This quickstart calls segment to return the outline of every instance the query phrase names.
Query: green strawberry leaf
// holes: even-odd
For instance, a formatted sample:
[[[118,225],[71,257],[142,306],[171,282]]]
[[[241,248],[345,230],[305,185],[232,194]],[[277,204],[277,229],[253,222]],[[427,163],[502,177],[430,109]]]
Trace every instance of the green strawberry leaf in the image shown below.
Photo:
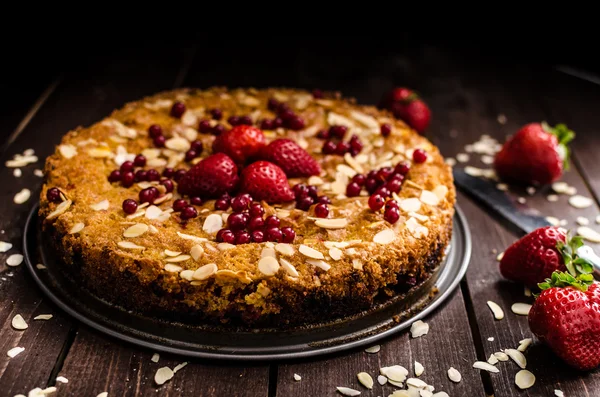
[[[556,287],[558,288],[571,287],[576,288],[584,292],[587,291],[588,287],[594,282],[593,274],[579,274],[576,278],[569,273],[556,271],[552,273],[551,278],[547,279],[541,283],[537,283],[541,291]]]
[[[565,170],[569,170],[569,161],[570,151],[568,145],[575,137],[575,133],[571,130],[564,124],[560,123],[553,127],[549,126],[547,122],[543,121],[541,124],[543,129],[550,134],[555,135],[558,141],[559,147],[559,153],[563,161],[563,167]]]
[[[581,236],[572,236],[572,231],[568,230],[566,237],[566,243],[559,240],[557,243],[557,248],[561,254],[566,268],[572,277],[576,277],[581,274],[588,274],[593,273],[594,267],[590,262],[583,258],[579,258],[577,255],[577,250],[585,244]]]

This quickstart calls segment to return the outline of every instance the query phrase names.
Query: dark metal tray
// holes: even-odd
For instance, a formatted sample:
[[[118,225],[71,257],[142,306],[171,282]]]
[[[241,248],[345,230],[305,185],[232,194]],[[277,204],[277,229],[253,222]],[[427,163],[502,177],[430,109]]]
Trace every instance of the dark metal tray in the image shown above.
[[[89,326],[118,339],[158,351],[202,358],[236,360],[261,360],[284,359],[322,355],[369,345],[409,327],[414,321],[424,318],[450,296],[467,270],[471,253],[471,240],[468,225],[461,211],[457,208],[454,220],[452,239],[443,262],[432,278],[421,285],[415,286],[401,299],[392,300],[372,310],[341,320],[309,327],[282,331],[269,329],[244,330],[223,328],[219,329],[161,320],[144,316],[115,306],[94,296],[65,277],[56,265],[56,261],[40,232],[36,205],[29,215],[25,228],[23,246],[26,264],[37,284],[48,297],[63,310],[76,319]],[[43,263],[47,269],[38,270],[36,263]],[[437,294],[431,294],[432,286],[437,288]]]

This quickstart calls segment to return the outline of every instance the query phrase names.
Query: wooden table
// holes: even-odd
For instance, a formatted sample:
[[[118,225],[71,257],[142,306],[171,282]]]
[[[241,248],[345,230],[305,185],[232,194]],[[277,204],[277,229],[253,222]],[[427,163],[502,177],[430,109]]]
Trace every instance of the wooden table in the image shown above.
[[[75,321],[48,302],[37,289],[24,265],[15,268],[4,265],[9,254],[20,252],[24,219],[34,203],[34,198],[19,206],[13,203],[14,194],[26,187],[36,196],[43,179],[33,174],[65,132],[79,125],[90,125],[126,102],[157,91],[182,86],[207,87],[213,85],[248,86],[281,85],[340,90],[362,103],[375,104],[383,92],[395,84],[417,88],[433,110],[433,122],[426,135],[450,158],[465,152],[465,146],[487,134],[501,141],[524,124],[532,121],[565,122],[578,133],[573,146],[572,168],[562,178],[583,195],[594,199],[594,205],[585,209],[573,209],[562,194],[557,202],[548,202],[549,187],[530,195],[521,189],[510,193],[545,214],[568,220],[568,227],[576,227],[576,217],[588,217],[592,229],[600,229],[595,222],[600,191],[600,136],[597,129],[600,124],[600,87],[548,67],[530,65],[516,66],[497,58],[487,61],[433,47],[402,46],[397,52],[371,50],[364,59],[349,54],[350,45],[313,49],[306,47],[287,52],[282,48],[257,55],[251,47],[242,45],[234,51],[240,62],[231,62],[231,51],[207,51],[201,44],[160,49],[145,47],[120,52],[114,56],[73,63],[70,69],[48,81],[43,74],[23,84],[26,89],[15,91],[0,120],[0,132],[7,141],[2,148],[2,163],[31,147],[40,158],[39,163],[22,168],[23,176],[14,178],[12,169],[0,167],[1,193],[0,240],[14,244],[13,250],[0,255],[0,353],[21,345],[26,350],[14,358],[0,354],[0,396],[12,396],[38,387],[57,386],[59,396],[94,396],[107,390],[109,396],[155,395],[160,396],[337,396],[336,385],[359,389],[364,396],[388,396],[395,388],[376,384],[371,392],[357,382],[356,373],[365,371],[376,377],[379,367],[400,364],[413,371],[415,359],[424,365],[426,371],[420,378],[453,396],[553,396],[556,388],[568,396],[600,396],[600,372],[580,373],[570,369],[536,340],[526,353],[529,368],[537,377],[536,385],[525,391],[518,390],[513,380],[518,368],[513,362],[499,362],[500,373],[490,374],[472,368],[472,363],[504,348],[515,348],[521,340],[531,336],[526,317],[510,313],[511,303],[532,301],[523,294],[523,287],[501,279],[496,256],[518,237],[461,193],[457,202],[467,216],[473,237],[473,253],[468,273],[452,297],[426,320],[431,329],[427,336],[412,340],[407,332],[383,341],[379,354],[368,354],[360,350],[323,358],[253,364],[233,363],[229,365],[195,359],[160,388],[153,381],[156,370],[164,365],[172,367],[188,359],[161,354],[158,364],[150,360],[154,353],[111,339]],[[490,299],[504,307],[506,318],[496,321],[485,303]],[[26,331],[12,329],[11,319],[20,313],[30,325]],[[446,374],[451,365],[461,372],[462,382],[453,384]],[[472,154],[468,164],[487,169],[478,155]],[[48,321],[32,321],[34,316],[49,313],[55,317]],[[69,379],[67,384],[55,381],[58,375]],[[294,381],[293,374],[300,374],[302,381]],[[507,122],[498,122],[501,113]]]

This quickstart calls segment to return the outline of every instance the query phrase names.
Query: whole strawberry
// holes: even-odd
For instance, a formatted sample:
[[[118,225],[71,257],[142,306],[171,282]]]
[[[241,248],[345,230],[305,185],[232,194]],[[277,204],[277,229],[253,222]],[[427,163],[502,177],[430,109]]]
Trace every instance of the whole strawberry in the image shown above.
[[[574,132],[570,130],[563,124],[558,124],[553,128],[544,123],[531,123],[524,126],[513,136],[506,141],[500,151],[495,155],[494,168],[499,178],[507,182],[522,184],[547,185],[557,180],[562,176],[563,170],[568,170],[569,163],[568,156],[569,152],[567,144],[575,137]]]
[[[383,96],[378,107],[391,111],[395,117],[402,120],[422,135],[430,123],[431,112],[426,103],[413,90],[403,87],[399,87],[392,90]]]
[[[238,168],[232,159],[225,154],[221,153],[217,153],[205,158],[195,165],[182,176],[178,183],[178,192],[183,195],[194,196],[198,196],[207,199],[219,197],[225,193],[233,192],[239,183]]]
[[[576,278],[567,273],[555,272],[546,282],[538,284],[542,291],[536,299],[528,315],[528,319],[530,330],[553,350],[555,354],[571,366],[580,370],[590,370],[600,366],[600,283],[594,282],[592,274],[582,274]]]
[[[273,163],[266,161],[258,161],[249,165],[242,171],[241,178],[241,191],[245,193],[249,193],[255,201],[259,201],[263,200],[271,204],[288,202],[294,200],[295,196],[289,185],[287,178],[283,170]]]
[[[212,148],[214,153],[221,152],[227,154],[232,160],[238,164],[244,164],[247,160],[256,156],[265,145],[265,138],[262,130],[252,126],[244,125],[238,125],[218,136],[213,142]]]
[[[566,270],[565,259],[572,263],[572,258],[581,241],[579,237],[571,238],[567,243],[567,234],[565,230],[559,227],[549,226],[536,229],[515,242],[505,250],[499,265],[501,274],[506,278],[516,282],[520,282],[530,287],[534,287],[548,277],[556,270]]]
[[[313,175],[319,175],[321,172],[321,168],[318,162],[305,150],[292,140],[282,138],[273,141],[263,149],[260,157],[279,166],[284,171],[288,178],[303,177],[307,177]]]

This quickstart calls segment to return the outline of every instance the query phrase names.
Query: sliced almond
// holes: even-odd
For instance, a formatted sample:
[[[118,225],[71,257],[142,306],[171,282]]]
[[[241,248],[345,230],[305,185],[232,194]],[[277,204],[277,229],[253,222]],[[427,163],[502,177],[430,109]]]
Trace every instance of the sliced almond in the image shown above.
[[[34,320],[49,320],[54,316],[51,314],[41,314],[34,317]]]
[[[211,214],[209,215],[208,215],[204,222],[203,227],[203,231],[209,234],[213,234],[217,232],[221,229],[223,225],[223,221],[221,216],[218,214]]]
[[[309,264],[319,268],[325,271],[328,271],[331,267],[328,263],[322,260],[316,259],[308,259],[305,261]]]
[[[533,386],[535,382],[536,379],[534,375],[530,371],[526,370],[520,370],[515,376],[515,384],[521,389],[527,389]]]
[[[187,363],[189,362],[182,362],[173,368],[173,372],[175,373],[182,369],[189,364]]]
[[[527,338],[520,341],[517,350],[521,352],[525,352],[530,345],[531,345],[533,341],[532,338]]]
[[[216,264],[212,263],[202,266],[195,271],[192,277],[195,281],[196,280],[202,281],[207,279],[216,273],[218,269]]]
[[[186,139],[181,137],[176,136],[166,140],[165,145],[166,148],[179,152],[185,152],[189,150],[191,146],[190,142]]]
[[[356,173],[364,173],[364,169],[361,165],[350,153],[345,153],[344,158],[346,162],[355,172]]]
[[[177,232],[178,236],[182,238],[182,239],[189,240],[197,242],[207,242],[208,240],[208,239],[192,235],[186,234],[179,232]]]
[[[315,221],[315,225],[327,229],[340,229],[345,228],[348,224],[348,222],[346,218],[322,218],[324,219],[319,219]]]
[[[196,261],[204,254],[204,248],[200,245],[195,245],[191,248],[190,253],[191,257]]]
[[[375,234],[372,241],[378,244],[388,244],[392,242],[396,239],[396,235],[394,231],[390,229],[385,229]]]
[[[378,383],[383,386],[384,385],[388,382],[388,378],[387,377],[383,375],[379,375],[377,378]]]
[[[380,373],[385,376],[390,380],[398,382],[404,382],[408,375],[408,370],[400,365],[392,365],[394,366],[380,368]]]
[[[15,200],[13,200],[15,204],[22,204],[29,200],[31,196],[31,191],[25,188],[15,194],[14,199]]]
[[[505,349],[504,351],[508,357],[510,357],[519,367],[523,369],[526,368],[527,362],[527,361],[523,353],[515,349]]]
[[[511,308],[512,312],[518,315],[527,316],[532,306],[531,304],[523,303],[516,303],[511,306]]]
[[[70,229],[69,234],[74,234],[78,233],[85,228],[85,224],[80,222],[78,223],[77,223]]]
[[[426,335],[429,331],[429,325],[421,320],[416,320],[418,321],[413,322],[410,329],[411,334],[412,338],[415,338],[420,337]]]
[[[350,178],[354,177],[357,173],[357,171],[351,167],[345,164],[338,164],[336,168],[337,171],[342,173],[348,177],[349,178]]]
[[[142,235],[147,232],[149,228],[147,224],[141,223],[137,223],[128,228],[123,232],[123,236],[126,238],[133,238],[138,237]]]
[[[480,361],[476,361],[473,365],[473,368],[479,369],[494,373],[498,373],[499,369],[493,365],[487,362]]]
[[[286,272],[289,276],[296,278],[299,277],[299,274],[294,266],[287,260],[283,258],[280,258],[279,262],[281,266]]]
[[[22,347],[15,347],[9,350],[8,349],[7,355],[8,357],[13,358],[17,356],[17,355],[21,353],[26,349]]]
[[[399,204],[400,209],[405,212],[418,212],[421,207],[421,201],[417,198],[406,198],[408,199],[401,200]]]
[[[499,361],[508,361],[509,359],[508,355],[506,353],[502,352],[497,352],[493,354],[497,359]]]
[[[452,381],[456,383],[460,382],[462,378],[460,372],[453,367],[450,367],[448,370],[448,378]]]
[[[224,243],[224,242],[222,243],[218,243],[217,245],[217,249],[220,251],[224,251],[229,250],[235,248],[235,245],[228,243]]]
[[[341,259],[343,254],[341,250],[339,248],[333,247],[329,249],[329,255],[332,259],[337,261]]]
[[[17,330],[24,330],[28,328],[28,325],[20,314],[16,314],[13,318],[11,322],[12,327]]]
[[[19,266],[23,261],[24,258],[23,255],[19,254],[12,254],[7,258],[6,263],[8,266],[13,267]]]
[[[428,190],[422,190],[421,193],[420,197],[420,201],[425,204],[433,206],[437,206],[438,205],[440,200],[438,196],[434,193]]]
[[[292,256],[295,252],[295,251],[292,245],[284,243],[279,243],[275,245],[274,249],[281,254],[287,256]]]
[[[361,372],[357,374],[358,381],[364,386],[369,389],[372,389],[374,384],[373,378],[367,373],[365,372]]]
[[[58,205],[53,212],[52,212],[45,218],[48,220],[54,219],[64,213],[71,206],[72,202],[71,200],[65,200]]]
[[[269,256],[269,257],[273,257],[276,258],[276,256],[275,249],[271,247],[266,247],[262,249],[261,254],[261,258]]]
[[[299,252],[308,257],[314,259],[324,259],[324,254],[319,251],[306,245],[302,244],[300,244],[299,248]]]
[[[314,176],[309,177],[308,182],[309,185],[319,186],[323,184],[324,182],[322,178],[318,176],[312,175]]]
[[[171,257],[175,257],[181,254],[181,252],[179,251],[174,251],[166,249],[165,248],[164,253],[165,255]]]
[[[587,197],[586,197],[579,195],[570,196],[568,201],[570,205],[576,208],[581,209],[589,207],[593,204],[593,200]]]
[[[490,364],[494,365],[498,363],[499,361],[495,355],[493,354],[491,354],[487,361]]]
[[[278,271],[280,267],[279,263],[275,257],[269,256],[265,256],[259,260],[258,265],[258,270],[265,275],[270,276],[275,275]]]
[[[363,264],[361,260],[357,258],[353,258],[352,261],[353,268],[357,270],[363,270]]]
[[[194,280],[193,279],[194,271],[192,270],[184,270],[180,272],[180,277],[185,280],[190,281]]]
[[[13,246],[11,243],[7,243],[7,242],[0,241],[0,253],[4,253],[10,250]]]
[[[179,255],[174,257],[170,257],[165,259],[166,262],[174,263],[186,261],[192,258],[191,257],[190,255],[182,254],[184,255]]]
[[[90,205],[90,208],[94,210],[95,211],[107,210],[109,207],[109,201],[105,199],[95,204]]]
[[[372,354],[378,353],[380,351],[381,347],[380,345],[375,345],[365,349],[365,352]]]
[[[77,155],[77,152],[76,147],[70,144],[60,144],[58,148],[60,153],[65,159],[69,159]]]
[[[416,361],[415,361],[414,365],[415,375],[418,377],[422,375],[424,371],[424,368],[422,364]]]
[[[502,320],[504,317],[504,312],[500,306],[494,302],[492,301],[487,301],[487,304],[490,309],[493,313],[496,320]]]
[[[119,246],[119,247],[127,249],[145,249],[145,247],[141,246],[129,241],[121,241],[116,244]]]
[[[360,395],[361,393],[360,391],[346,387],[336,387],[337,390],[343,395],[352,397]]]
[[[577,234],[584,239],[588,241],[596,243],[600,243],[600,233],[594,230],[587,226],[581,226],[577,228]]]
[[[181,272],[183,269],[182,267],[173,264],[167,263],[166,265],[165,263],[164,269],[165,271],[177,273]]]
[[[159,368],[155,374],[154,380],[157,385],[161,385],[173,378],[174,374],[174,373],[170,368],[165,366],[166,367],[163,367]]]

